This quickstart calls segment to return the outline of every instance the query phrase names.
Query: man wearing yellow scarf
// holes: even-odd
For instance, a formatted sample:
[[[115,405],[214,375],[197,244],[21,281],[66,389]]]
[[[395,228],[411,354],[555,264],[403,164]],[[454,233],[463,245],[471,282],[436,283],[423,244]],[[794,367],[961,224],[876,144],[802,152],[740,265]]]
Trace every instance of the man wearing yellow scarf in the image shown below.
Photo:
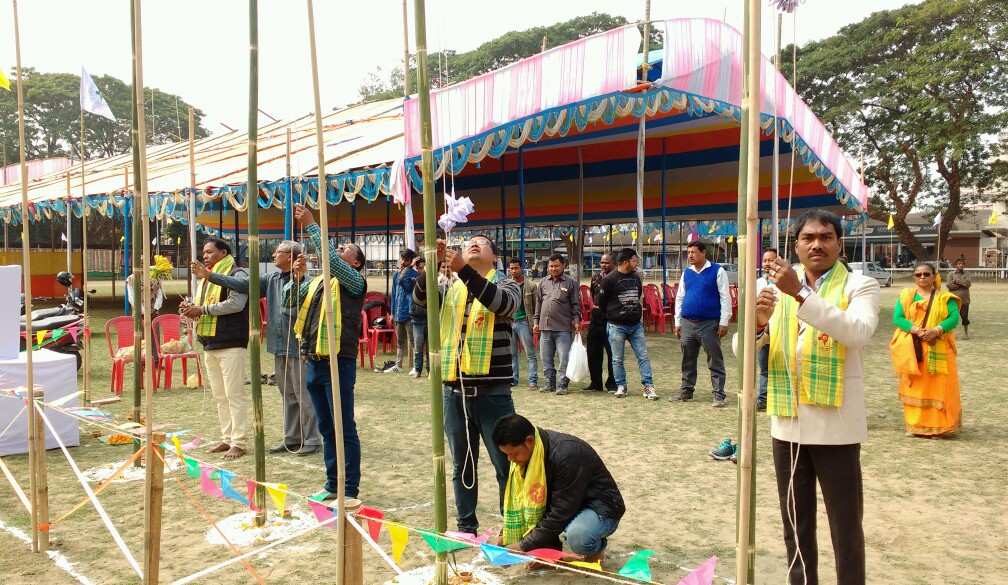
[[[442,368],[444,384],[444,429],[454,465],[453,483],[459,531],[477,534],[479,526],[476,513],[478,495],[477,466],[481,436],[496,472],[502,506],[508,470],[507,458],[491,444],[492,429],[501,417],[515,412],[510,388],[513,376],[511,347],[512,325],[521,297],[517,284],[495,268],[498,252],[492,240],[483,235],[476,235],[464,244],[461,252],[448,249],[444,240],[437,240],[438,261],[444,260],[457,277],[440,285],[439,292],[443,301],[440,318]],[[427,280],[419,279],[413,293],[413,301],[418,306],[427,307]]]
[[[868,438],[864,397],[864,349],[877,326],[880,290],[877,281],[862,274],[850,273],[838,259],[842,250],[842,226],[836,214],[816,209],[803,214],[795,223],[795,251],[802,265],[795,270],[783,256],[767,266],[766,275],[773,287],[764,288],[757,297],[755,321],[759,345],[770,343],[767,411],[772,418],[773,453],[791,584],[818,584],[816,528],[816,482],[822,488],[834,549],[838,585],[863,585],[866,581],[860,444]]]
[[[210,449],[210,453],[224,453],[224,459],[234,459],[244,455],[247,448],[247,422],[248,400],[245,389],[245,358],[249,335],[248,295],[224,288],[203,278],[196,286],[194,303],[182,302],[178,312],[196,321],[196,335],[203,346],[208,379],[217,407],[222,436],[222,442]],[[216,274],[248,278],[244,270],[237,266],[229,244],[212,236],[206,240],[203,247],[203,265]]]
[[[561,549],[560,535],[564,535],[568,546],[573,553],[585,557],[585,562],[596,562],[602,560],[608,537],[614,533],[625,511],[625,504],[614,479],[597,453],[587,442],[568,434],[537,428],[521,415],[511,414],[499,420],[493,430],[493,443],[507,456],[510,466],[504,506],[504,527],[498,544],[518,551],[529,551],[541,548]]]

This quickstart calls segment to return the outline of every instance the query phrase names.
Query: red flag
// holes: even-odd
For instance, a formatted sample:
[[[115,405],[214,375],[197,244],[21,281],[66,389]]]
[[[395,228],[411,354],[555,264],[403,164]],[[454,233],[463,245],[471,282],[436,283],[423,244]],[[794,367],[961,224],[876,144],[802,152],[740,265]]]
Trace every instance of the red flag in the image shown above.
[[[374,542],[377,542],[382,525],[383,523],[379,521],[384,518],[384,513],[379,510],[365,506],[363,505],[357,515],[368,519],[368,523],[369,535]]]

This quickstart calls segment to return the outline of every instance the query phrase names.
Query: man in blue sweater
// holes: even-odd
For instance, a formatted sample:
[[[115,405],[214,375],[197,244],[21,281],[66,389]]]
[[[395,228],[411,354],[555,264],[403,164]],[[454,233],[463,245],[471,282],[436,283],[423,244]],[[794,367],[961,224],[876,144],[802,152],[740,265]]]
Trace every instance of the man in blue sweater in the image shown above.
[[[395,365],[386,370],[386,373],[397,372],[401,371],[404,362],[408,362],[412,354],[413,340],[413,329],[412,316],[413,310],[412,293],[419,274],[412,264],[418,255],[412,249],[406,248],[400,252],[400,264],[399,269],[392,279],[391,309],[397,337],[397,355]]]
[[[697,362],[700,346],[705,350],[713,391],[713,408],[725,408],[725,389],[726,373],[720,341],[727,333],[732,312],[727,274],[721,266],[706,259],[706,246],[700,241],[688,243],[687,254],[689,266],[683,271],[675,301],[675,334],[680,340],[682,351],[682,384],[679,392],[669,399],[673,401],[692,401],[697,375]]]

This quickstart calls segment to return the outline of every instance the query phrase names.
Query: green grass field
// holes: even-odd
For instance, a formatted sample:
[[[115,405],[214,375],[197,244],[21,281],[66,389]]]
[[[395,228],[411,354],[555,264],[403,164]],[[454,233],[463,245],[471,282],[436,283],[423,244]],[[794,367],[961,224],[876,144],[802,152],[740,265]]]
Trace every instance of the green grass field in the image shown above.
[[[1001,380],[1008,285],[978,282],[973,289],[971,340],[959,342],[964,427],[955,437],[939,440],[905,438],[896,380],[889,363],[888,345],[893,329],[891,315],[900,286],[882,290],[880,324],[866,353],[869,438],[862,451],[869,582],[897,584],[949,583],[968,584],[996,583],[1008,574],[1008,508],[1000,493],[1008,481],[1008,459],[1001,438],[1008,423]],[[661,583],[676,583],[687,571],[712,555],[719,556],[716,584],[734,575],[737,466],[709,458],[707,451],[736,432],[736,409],[711,409],[705,368],[701,366],[696,401],[684,404],[665,401],[679,386],[681,353],[673,335],[647,335],[660,402],[645,401],[638,390],[622,401],[603,393],[571,392],[567,397],[527,392],[524,382],[513,392],[517,410],[539,425],[581,436],[597,448],[619,484],[629,510],[611,541],[605,569],[616,572],[635,550],[652,549],[652,578]],[[419,527],[433,527],[430,390],[427,381],[357,369],[356,416],[363,448],[362,499],[394,520]],[[234,556],[227,547],[205,542],[209,524],[171,476],[165,478],[161,580],[167,583]],[[91,506],[85,506],[51,530],[52,544],[91,583],[133,583],[138,581]],[[758,583],[785,583],[786,562],[769,446],[769,421],[761,415],[758,422],[756,512]],[[28,531],[29,517],[5,480],[1,482],[0,496],[0,562],[6,583],[72,583],[76,580],[49,559],[33,553],[11,530]],[[336,546],[334,530],[319,530],[248,560],[268,583],[330,582],[331,559],[323,556]],[[192,429],[183,441],[202,433],[205,443],[191,454],[202,461],[220,462],[205,450],[219,435],[210,391],[182,389],[180,369],[176,364],[176,388],[153,395],[155,418],[175,430]],[[143,544],[143,482],[110,485],[99,497],[135,556],[140,557]],[[266,455],[267,481],[286,483],[294,493],[309,494],[323,487],[324,471],[320,453],[307,457]],[[51,514],[54,519],[80,501],[84,492],[59,451],[49,451],[47,460]],[[108,396],[110,367],[102,323],[122,310],[105,298],[94,308],[91,385],[95,399]],[[81,446],[70,450],[82,470],[126,459],[129,446],[109,446],[90,436],[90,427],[81,424]],[[500,526],[493,475],[482,447],[480,517],[484,528]],[[582,583],[586,578],[518,567],[493,570],[505,580],[517,583]],[[282,438],[280,400],[275,387],[263,386],[267,446]],[[216,520],[244,511],[238,502],[213,499],[200,493],[197,480],[182,479],[199,504]],[[820,572],[828,583],[833,581],[833,562],[824,507],[819,503]],[[365,584],[383,583],[394,572],[365,544]],[[433,563],[432,552],[415,534],[402,558],[405,569]],[[254,580],[239,563],[205,578],[208,583],[248,583]],[[131,370],[128,366],[125,400],[105,409],[123,421],[131,408]],[[27,456],[4,458],[16,477],[27,488]],[[244,477],[255,475],[252,455],[222,466]],[[725,343],[730,389],[739,386],[734,363]],[[176,305],[186,284],[178,281],[169,288],[169,304]],[[639,381],[634,360],[628,359],[628,376],[633,390]],[[449,528],[455,528],[449,463]],[[263,352],[263,371],[272,371],[273,359]],[[109,282],[97,282],[103,297],[111,294]],[[461,551],[459,562],[475,558],[473,551]],[[384,530],[379,542],[389,552],[389,537]],[[375,279],[371,288],[384,291],[384,279]]]

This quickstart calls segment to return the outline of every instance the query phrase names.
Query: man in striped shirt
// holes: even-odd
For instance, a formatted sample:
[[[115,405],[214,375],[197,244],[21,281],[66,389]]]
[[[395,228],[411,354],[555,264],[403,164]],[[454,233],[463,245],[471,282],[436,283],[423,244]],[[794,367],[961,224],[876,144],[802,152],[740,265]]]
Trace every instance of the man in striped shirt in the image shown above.
[[[518,285],[495,268],[499,252],[493,241],[485,235],[476,235],[465,243],[461,251],[449,250],[444,240],[437,240],[438,261],[444,260],[458,278],[440,285],[439,292],[443,305],[440,316],[444,403],[444,427],[453,462],[453,483],[459,531],[477,534],[479,527],[476,512],[478,495],[477,466],[481,436],[496,473],[501,511],[509,468],[507,457],[493,444],[492,433],[498,419],[515,412],[510,385],[513,377],[511,347],[512,326],[521,298]],[[413,293],[414,304],[427,307],[426,279],[419,279]]]

